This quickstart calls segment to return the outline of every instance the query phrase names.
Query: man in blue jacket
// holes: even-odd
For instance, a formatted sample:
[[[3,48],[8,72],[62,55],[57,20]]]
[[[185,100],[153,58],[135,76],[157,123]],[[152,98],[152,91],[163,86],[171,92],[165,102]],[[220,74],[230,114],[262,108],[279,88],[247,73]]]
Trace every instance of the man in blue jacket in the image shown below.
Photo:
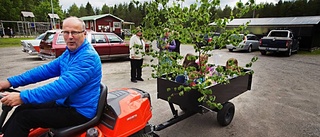
[[[63,21],[62,33],[66,44],[66,50],[62,55],[48,63],[41,66],[36,67],[21,74],[11,77],[4,81],[0,81],[0,90],[11,87],[15,88],[42,81],[52,78],[58,77],[55,81],[33,89],[22,90],[20,93],[8,92],[1,93],[4,97],[0,100],[3,104],[11,106],[18,106],[8,121],[3,128],[4,136],[11,137],[27,137],[31,128],[41,127],[46,128],[59,128],[77,125],[87,122],[95,116],[97,110],[99,95],[100,97],[100,85],[102,74],[100,57],[93,47],[86,39],[85,25],[83,21],[75,17],[69,17]]]

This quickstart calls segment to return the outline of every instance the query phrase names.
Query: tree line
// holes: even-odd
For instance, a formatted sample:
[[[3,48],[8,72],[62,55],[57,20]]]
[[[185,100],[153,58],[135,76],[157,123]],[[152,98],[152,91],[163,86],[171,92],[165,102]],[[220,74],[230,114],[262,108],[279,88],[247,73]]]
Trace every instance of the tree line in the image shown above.
[[[69,16],[75,16],[80,17],[93,15],[106,14],[112,14],[126,21],[133,22],[137,25],[141,24],[146,14],[146,9],[149,3],[150,2],[145,2],[141,3],[137,1],[132,1],[127,3],[123,3],[111,6],[104,4],[101,9],[97,8],[93,8],[89,1],[85,5],[81,5],[78,7],[75,3],[66,10],[63,10],[58,0],[52,0],[52,4],[53,8],[55,14],[58,14],[61,19],[63,19]],[[300,0],[286,1],[280,0],[276,3],[269,3],[267,2],[259,4],[260,8],[256,9],[249,10],[242,18],[249,18],[253,17],[257,18],[270,17],[281,17],[304,16],[309,16],[320,15],[320,0]],[[18,21],[22,20],[21,16],[21,11],[31,11],[35,16],[35,21],[40,22],[49,22],[48,13],[52,13],[51,0],[0,0],[0,20],[13,21]],[[211,9],[207,9],[214,15],[211,19],[228,17],[232,14],[234,15],[239,13],[237,8],[226,5],[225,7],[215,7]]]

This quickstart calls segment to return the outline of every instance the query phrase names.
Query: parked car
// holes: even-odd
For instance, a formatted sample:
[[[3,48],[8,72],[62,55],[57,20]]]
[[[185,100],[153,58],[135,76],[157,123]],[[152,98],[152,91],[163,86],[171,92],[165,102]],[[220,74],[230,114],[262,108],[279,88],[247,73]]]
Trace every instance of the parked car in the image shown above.
[[[265,55],[268,52],[282,52],[287,56],[291,56],[292,52],[298,52],[299,48],[299,38],[295,36],[294,35],[292,31],[288,30],[271,30],[268,34],[268,35],[260,39],[260,44],[259,49],[261,53],[261,55]]]
[[[104,59],[115,58],[128,58],[129,56],[129,48],[128,43],[124,42],[124,40],[120,38],[120,37],[113,33],[97,32],[91,31],[87,31],[86,37],[87,39],[93,46],[100,56],[100,57]],[[40,51],[38,55],[41,59],[53,59],[59,57],[66,49],[66,44],[64,40],[63,35],[60,30],[51,30],[46,33],[45,37],[41,40],[40,45]]]
[[[204,35],[204,39],[209,42],[211,42],[212,41],[214,37],[219,37],[220,35],[220,33],[216,32],[212,32],[208,34],[206,34]]]
[[[21,40],[22,51],[29,54],[30,55],[37,55],[40,50],[39,47],[41,39],[43,39],[46,33],[43,33],[41,34],[33,40]]]
[[[207,46],[211,45],[208,43],[211,42],[215,37],[219,37],[220,35],[220,33],[216,32],[209,32],[211,33],[204,34],[200,34],[200,38],[203,38],[203,41],[201,42],[195,43],[200,47]],[[220,47],[215,47],[215,49],[217,49]]]
[[[236,45],[230,44],[226,45],[226,48],[231,52],[235,50],[244,50],[248,52],[252,52],[254,50],[259,50],[259,46],[260,44],[259,39],[256,35],[252,34],[246,34],[248,35],[240,34],[239,35],[233,34],[235,35],[231,35],[231,39],[235,39],[237,41],[241,41],[240,43]]]

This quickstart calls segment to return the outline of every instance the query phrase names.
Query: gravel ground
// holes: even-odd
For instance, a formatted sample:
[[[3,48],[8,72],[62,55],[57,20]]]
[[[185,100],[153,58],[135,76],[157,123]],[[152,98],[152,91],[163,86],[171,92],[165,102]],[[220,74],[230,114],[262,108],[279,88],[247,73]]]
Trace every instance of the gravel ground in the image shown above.
[[[227,59],[231,57],[237,58],[240,66],[245,66],[253,56],[258,56],[258,61],[254,63],[252,68],[255,72],[253,78],[252,89],[229,101],[235,104],[236,110],[235,117],[229,126],[225,127],[219,126],[216,119],[216,113],[197,114],[156,133],[162,137],[209,137],[213,136],[222,137],[320,137],[320,83],[320,56],[311,56],[294,54],[290,57],[286,57],[279,55],[273,55],[261,56],[259,52],[246,53],[242,52],[229,52],[225,49],[213,51],[214,56],[209,59],[209,63],[224,65]],[[107,84],[110,89],[125,87],[133,87],[142,89],[150,93],[152,98],[153,116],[149,123],[156,125],[173,118],[167,102],[157,99],[156,83],[155,79],[150,78],[151,68],[143,68],[143,74],[144,82],[134,83],[130,82],[130,63],[126,60],[117,60],[115,61],[103,61],[103,77],[102,82]],[[22,52],[19,46],[14,48],[0,48],[0,80],[4,80],[9,76],[19,74],[30,68],[49,62],[48,60],[43,61],[36,56],[30,56]],[[182,55],[195,52],[191,46],[181,45]],[[53,81],[50,80],[19,88],[20,89],[32,88]],[[146,58],[144,62],[150,61],[150,58]]]

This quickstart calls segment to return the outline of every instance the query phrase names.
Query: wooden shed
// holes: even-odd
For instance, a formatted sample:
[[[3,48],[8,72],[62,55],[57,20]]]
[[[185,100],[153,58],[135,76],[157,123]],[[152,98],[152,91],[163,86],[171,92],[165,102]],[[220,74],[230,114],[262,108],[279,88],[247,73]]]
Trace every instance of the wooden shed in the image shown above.
[[[121,34],[123,20],[118,17],[115,16],[111,14],[104,14],[100,15],[97,15],[81,17],[80,19],[82,19],[85,23],[86,29],[95,31],[100,32],[112,32],[119,35]]]

